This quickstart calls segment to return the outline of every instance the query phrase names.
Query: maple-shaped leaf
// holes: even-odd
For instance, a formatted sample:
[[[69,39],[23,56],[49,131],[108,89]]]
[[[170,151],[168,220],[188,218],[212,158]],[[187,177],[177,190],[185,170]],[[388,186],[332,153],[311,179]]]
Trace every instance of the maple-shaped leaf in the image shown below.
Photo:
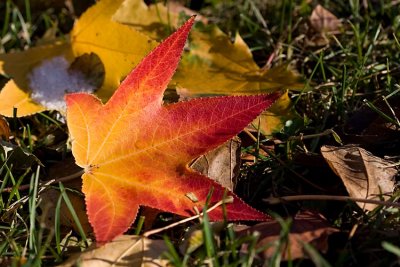
[[[162,106],[163,93],[176,68],[194,18],[191,19],[149,54],[125,79],[108,102],[103,105],[99,99],[87,93],[74,93],[66,96],[67,108],[67,121],[72,141],[72,151],[78,165],[84,168],[83,185],[89,221],[93,227],[97,241],[104,243],[125,232],[135,219],[140,204],[185,216],[195,215],[195,209],[201,210],[205,204],[208,192],[213,189],[210,205],[224,198],[225,192],[223,187],[210,179],[188,168],[190,161],[223,143],[245,127],[257,115],[272,104],[279,96],[278,94],[251,96],[204,98]],[[230,191],[226,194],[234,197],[234,203],[226,205],[227,217],[233,220],[264,220],[269,217],[247,205]],[[223,219],[223,209],[219,208],[210,212],[210,218],[214,220]]]

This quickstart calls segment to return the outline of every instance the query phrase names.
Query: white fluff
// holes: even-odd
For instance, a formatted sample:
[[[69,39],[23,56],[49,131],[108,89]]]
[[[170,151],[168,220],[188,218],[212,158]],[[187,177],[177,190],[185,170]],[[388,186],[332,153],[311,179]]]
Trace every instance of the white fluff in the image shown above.
[[[44,61],[32,70],[28,77],[30,87],[32,91],[31,98],[48,109],[53,110],[66,111],[66,105],[64,100],[64,96],[66,93],[77,92],[93,92],[96,88],[87,81],[82,73],[78,72],[79,71],[68,72],[69,64],[67,60],[62,56],[58,56]]]

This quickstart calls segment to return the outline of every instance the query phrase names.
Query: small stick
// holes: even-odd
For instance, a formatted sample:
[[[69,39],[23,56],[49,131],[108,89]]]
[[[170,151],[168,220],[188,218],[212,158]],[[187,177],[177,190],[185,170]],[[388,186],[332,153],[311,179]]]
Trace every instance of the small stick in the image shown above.
[[[161,228],[159,228],[145,232],[143,235],[145,237],[149,237],[149,236],[163,231],[174,227],[187,222],[200,218],[204,214],[203,212],[196,215],[171,224]],[[225,203],[231,203],[233,202],[233,198],[229,196],[229,197],[218,202],[214,205],[208,209],[207,208],[206,213],[208,213]]]
[[[269,204],[273,205],[291,201],[315,200],[320,200],[343,201],[350,201],[366,203],[381,205],[385,206],[400,207],[400,203],[396,202],[383,201],[377,200],[360,198],[356,198],[348,196],[325,195],[296,195],[294,196],[273,197],[265,199],[262,200],[266,202]]]
[[[336,134],[335,133],[332,129],[328,129],[320,133],[314,134],[305,135],[297,136],[291,136],[287,139],[291,141],[294,140],[300,140],[311,139],[328,135],[332,134]]]
[[[80,177],[84,172],[84,170],[82,170],[80,171],[70,175],[58,178],[53,179],[45,182],[46,183],[40,183],[40,186],[48,186],[52,184],[60,182],[64,182],[68,181],[73,180]],[[18,190],[21,191],[28,190],[30,186],[29,184],[25,184],[18,187]],[[4,188],[1,192],[1,193],[6,192],[11,192],[13,189],[13,187],[7,187],[9,188]]]

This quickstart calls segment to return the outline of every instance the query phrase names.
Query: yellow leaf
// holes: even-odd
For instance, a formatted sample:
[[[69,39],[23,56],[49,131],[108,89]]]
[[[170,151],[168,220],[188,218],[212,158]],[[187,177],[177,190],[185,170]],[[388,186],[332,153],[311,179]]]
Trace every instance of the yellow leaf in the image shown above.
[[[17,110],[17,116],[25,116],[39,112],[43,112],[46,108],[37,103],[32,101],[28,93],[22,90],[15,84],[14,80],[10,80],[3,88],[0,94],[0,114],[8,117],[12,117],[14,108],[18,109]]]
[[[227,35],[215,26],[209,26],[202,29],[197,28],[192,32],[191,39],[190,52],[185,54],[177,73],[173,80],[177,85],[179,94],[185,97],[192,97],[206,95],[236,95],[253,94],[271,92],[280,89],[303,89],[304,85],[301,81],[300,77],[294,71],[290,70],[285,66],[280,66],[270,69],[261,69],[254,61],[250,50],[238,33],[233,44]]]
[[[175,14],[169,14],[167,9],[162,2],[152,5],[148,6],[141,0],[134,0],[132,1],[124,1],[113,17],[114,20],[119,22],[133,27],[148,35],[154,39],[159,39],[164,36],[168,35],[168,28],[165,27],[165,25],[177,25],[178,16]]]
[[[289,97],[288,92],[285,92],[269,109],[265,111],[257,118],[251,123],[253,127],[260,130],[263,134],[270,137],[273,133],[278,131],[284,127],[286,121],[291,120],[299,116],[294,109],[291,101]]]
[[[32,48],[26,51],[14,53],[0,54],[0,72],[2,75],[6,75],[12,78],[3,88],[0,93],[0,114],[10,117],[13,116],[13,107],[17,108],[17,116],[24,116],[39,112],[44,111],[45,107],[35,102],[30,98],[30,94],[27,89],[28,87],[28,75],[31,69],[42,61],[49,58],[61,55],[68,57],[72,55],[65,42],[57,42],[56,44]]]
[[[178,27],[180,23],[180,14],[182,12],[189,16],[196,14],[197,16],[196,20],[206,21],[206,19],[194,11],[189,9],[174,1],[161,1],[155,4],[147,5],[141,0],[125,0],[115,14],[114,13],[113,19],[118,22],[132,27],[156,40],[161,40],[170,34],[174,28]]]
[[[304,85],[298,74],[284,66],[268,69],[262,69],[254,62],[251,51],[238,33],[233,44],[230,38],[215,25],[196,27],[191,34],[190,51],[185,54],[174,80],[180,88],[180,94],[191,97],[201,95],[220,94],[224,95],[258,93],[284,88],[295,89],[303,89]],[[170,1],[166,7],[162,2],[155,4],[147,5],[141,0],[126,0],[113,16],[114,20],[139,30],[155,39],[161,39],[165,33],[165,26],[176,27],[179,23],[179,13]],[[186,10],[186,14],[195,12]]]
[[[71,44],[74,56],[79,56],[85,53],[93,52],[98,55],[105,67],[105,80],[101,88],[97,91],[97,95],[104,100],[108,99],[119,85],[121,80],[130,72],[149,51],[158,44],[141,33],[127,26],[118,23],[111,20],[111,18],[123,1],[121,0],[116,1],[112,0],[102,0],[83,14],[81,18],[76,22],[71,33]]]
[[[51,96],[56,94],[46,91],[45,78],[55,78],[51,69],[36,71],[43,76],[40,84],[33,88],[32,83],[34,72],[46,64],[47,68],[60,62],[67,65],[73,62],[75,58],[84,54],[95,53],[103,63],[105,70],[104,82],[97,93],[100,98],[107,100],[118,86],[120,82],[129,72],[157,43],[144,35],[127,26],[115,22],[110,19],[124,0],[102,0],[87,10],[75,24],[70,34],[70,40],[32,48],[26,51],[0,55],[0,73],[12,78],[0,93],[0,114],[7,116],[12,116],[14,106],[18,111],[17,116],[25,116],[48,109],[52,109],[54,105],[44,102],[40,104],[31,98],[33,91],[37,90],[38,86],[44,91],[39,94],[47,94]],[[58,74],[67,79],[60,82],[59,90],[66,91],[66,86],[68,92],[80,90],[78,82],[78,88],[69,88],[68,79],[75,81],[77,77],[71,77],[68,68],[60,69],[66,73]],[[58,89],[57,84],[53,84],[47,88],[54,91]],[[64,101],[58,98],[53,101]],[[51,61],[56,59],[59,61]]]

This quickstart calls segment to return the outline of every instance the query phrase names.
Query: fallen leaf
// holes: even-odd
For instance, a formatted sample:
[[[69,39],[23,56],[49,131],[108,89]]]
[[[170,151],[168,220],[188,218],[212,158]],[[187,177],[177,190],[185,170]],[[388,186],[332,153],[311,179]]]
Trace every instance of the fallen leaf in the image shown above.
[[[89,223],[86,212],[84,198],[80,192],[82,185],[79,173],[81,172],[81,168],[76,165],[73,158],[67,158],[53,164],[46,169],[47,176],[44,181],[55,179],[60,181],[61,178],[70,177],[70,179],[66,181],[61,181],[66,188],[71,189],[65,191],[69,199],[70,200],[84,232],[88,236],[93,232]],[[47,228],[54,228],[55,222],[56,204],[61,195],[59,190],[51,188],[48,188],[40,194],[41,201],[39,206],[43,212],[40,216]],[[59,208],[61,230],[66,230],[66,233],[72,229],[77,233],[79,233],[79,228],[63,199]],[[77,178],[72,180],[71,176]]]
[[[74,61],[69,65],[68,72],[72,75],[82,75],[84,80],[90,85],[94,88],[100,88],[104,82],[105,74],[105,69],[102,63],[100,58],[94,53],[84,54],[80,56],[76,57]]]
[[[66,98],[67,106],[67,120],[72,142],[72,151],[77,163],[85,172],[82,177],[88,216],[98,242],[104,243],[125,232],[135,219],[140,204],[185,216],[193,215],[204,206],[208,194],[213,187],[213,192],[210,204],[220,201],[224,195],[234,196],[234,203],[226,205],[226,211],[229,219],[264,220],[268,217],[252,208],[237,197],[212,180],[188,168],[187,165],[190,161],[223,143],[245,127],[255,116],[268,107],[278,98],[280,94],[234,97],[224,97],[200,99],[162,106],[163,93],[176,68],[189,31],[194,21],[193,17],[189,21],[154,50],[131,72],[107,103],[103,105],[100,100],[92,95],[83,93],[68,94]],[[212,220],[222,219],[222,208],[211,211],[209,215]],[[194,203],[186,194],[193,194],[199,201]]]
[[[261,69],[254,61],[250,50],[238,33],[234,43],[216,25],[195,27],[191,34],[189,50],[183,57],[177,72],[173,78],[173,83],[177,83],[179,93],[183,98],[207,95],[242,95],[263,93],[286,88],[301,90],[305,87],[299,75],[284,65],[270,69]],[[179,20],[179,12],[183,9],[177,7],[176,1],[168,1],[166,7],[162,1],[156,4],[147,5],[141,0],[126,0],[113,16],[114,20],[139,30],[155,39],[160,39],[165,36],[166,24],[168,29],[177,27]],[[195,11],[185,9],[185,14],[194,15]]]
[[[326,9],[320,5],[318,4],[314,9],[310,17],[310,23],[314,30],[320,33],[338,33],[339,28],[342,26],[341,22],[336,16]]]
[[[287,121],[291,121],[301,117],[297,113],[293,107],[293,105],[288,93],[288,91],[282,94],[280,98],[267,110],[263,111],[261,115],[250,124],[257,130],[259,129],[264,136],[270,136],[274,133],[278,132],[286,125]]]
[[[233,191],[236,184],[236,180],[239,174],[240,170],[240,157],[241,153],[240,138],[233,138],[227,142],[195,160],[190,166],[192,168],[217,182],[223,186]]]
[[[15,169],[21,170],[25,170],[30,167],[35,163],[42,165],[39,159],[33,154],[19,146],[13,144],[2,140],[0,140],[0,152],[4,157],[4,161],[2,160],[1,159],[2,163],[6,163],[8,167],[12,167],[15,171]]]
[[[75,57],[79,56],[86,53],[95,53],[101,60],[105,68],[105,79],[103,85],[96,93],[100,98],[104,100],[108,99],[119,85],[121,81],[142,58],[153,48],[157,45],[157,42],[153,41],[146,36],[131,28],[113,21],[111,19],[113,15],[123,2],[122,0],[101,0],[95,5],[88,9],[75,24],[71,32],[71,46]]]
[[[387,99],[378,99],[373,103],[375,110],[368,106],[368,102],[364,104],[361,108],[354,112],[343,127],[343,129],[338,128],[339,134],[345,143],[356,143],[360,146],[376,155],[385,155],[392,156],[397,155],[400,148],[400,128],[396,126],[396,122],[389,122],[385,117],[380,115],[376,110],[377,110],[391,117],[400,117],[400,97],[391,97]]]
[[[310,36],[307,40],[307,45],[312,46],[323,46],[329,44],[330,40],[329,35],[339,34],[339,30],[342,26],[341,22],[336,16],[326,9],[320,5],[317,5],[314,9],[309,19],[311,27],[311,31],[307,34]]]
[[[388,161],[373,155],[364,149],[353,145],[348,145],[343,147],[325,146],[321,147],[321,153],[331,168],[342,180],[350,196],[356,198],[375,199],[380,200],[381,198],[388,199],[390,195],[392,195],[394,188],[394,183],[393,179],[397,172],[396,168],[393,166],[393,162]],[[369,211],[373,210],[378,205],[374,204],[357,203],[360,207]]]
[[[208,21],[203,17],[194,11],[184,7],[180,3],[173,1],[163,1],[153,4],[148,5],[142,0],[125,0],[113,16],[113,20],[132,27],[156,40],[160,40],[168,36],[172,30],[178,28],[180,20],[180,16],[181,12],[188,16],[196,15],[196,20],[201,20],[204,24]]]
[[[9,125],[5,118],[4,117],[0,115],[0,139],[5,140],[3,141],[8,141],[11,134],[11,129],[10,131]]]
[[[35,47],[25,51],[0,55],[0,74],[13,78],[4,87],[0,93],[0,114],[11,117],[13,113],[13,107],[18,108],[17,115],[24,116],[50,109],[61,109],[59,95],[63,96],[65,92],[88,91],[92,92],[97,89],[98,96],[104,100],[108,99],[120,82],[139,61],[155,46],[156,42],[127,26],[117,23],[110,19],[123,1],[101,0],[95,5],[88,9],[75,23],[68,40],[57,41],[53,44]],[[86,81],[85,69],[81,70],[75,67],[71,74],[70,64],[79,57],[91,53],[96,54],[104,66],[104,81],[100,88],[92,86],[92,80]]]
[[[250,227],[244,226],[236,226],[238,236],[245,236],[255,232],[260,234],[259,240],[257,243],[257,248],[265,248],[260,254],[265,259],[271,258],[271,256],[275,254],[277,250],[280,250],[283,260],[291,260],[308,257],[303,248],[303,243],[312,244],[318,251],[325,252],[328,250],[328,237],[333,233],[339,231],[331,226],[328,222],[321,214],[308,211],[300,211],[293,219],[287,241],[281,241],[284,243],[279,247],[277,246],[278,242],[281,238],[280,236],[282,228],[278,221],[263,222]],[[246,246],[242,249],[247,250]]]
[[[206,245],[204,241],[204,231],[203,226],[202,224],[198,224],[189,228],[185,234],[183,241],[179,247],[182,254],[190,254],[192,253],[201,247],[201,246]],[[221,233],[225,228],[226,224],[223,222],[213,222],[211,223],[210,224],[210,229],[212,233],[213,237],[216,241],[217,243],[221,241],[220,238]]]
[[[284,65],[269,69],[261,69],[254,61],[250,49],[238,33],[233,44],[229,37],[214,25],[207,26],[199,26],[192,32],[191,37],[189,51],[185,53],[177,72],[173,79],[177,86],[178,93],[183,97],[194,97],[208,95],[243,95],[264,93],[284,89],[293,89],[302,90],[304,86],[299,75],[295,72]]]
[[[60,213],[59,223],[62,234],[68,232],[72,229],[77,233],[79,233],[79,228],[74,219],[71,213],[64,200],[62,200],[59,207],[56,206],[57,202],[61,195],[59,190],[54,189],[50,188],[41,193],[40,196],[41,201],[39,206],[42,212],[40,216],[38,216],[40,221],[43,222],[43,225],[50,229],[54,229],[56,217],[55,216],[56,212],[56,208],[59,208],[59,215]],[[86,236],[93,232],[87,218],[85,207],[85,203],[83,199],[78,192],[72,192],[68,190],[66,193],[70,201],[79,220],[79,222]]]
[[[69,267],[76,266],[89,267],[128,266],[148,267],[155,266],[167,266],[168,261],[164,259],[160,259],[161,253],[168,251],[168,248],[163,240],[154,240],[138,236],[130,235],[123,235],[118,237],[114,240],[102,246],[97,248],[93,246],[93,247],[79,254],[72,256],[65,262],[58,266],[63,267]]]
[[[0,113],[5,116],[12,117],[14,107],[17,108],[17,116],[22,116],[44,111],[45,107],[34,101],[30,97],[30,93],[28,93],[29,83],[28,75],[34,66],[38,66],[41,62],[57,56],[61,56],[67,58],[72,57],[67,44],[60,42],[58,42],[50,46],[49,45],[32,48],[26,51],[4,54],[0,54],[0,74],[8,76],[12,78],[3,88],[0,93]]]

